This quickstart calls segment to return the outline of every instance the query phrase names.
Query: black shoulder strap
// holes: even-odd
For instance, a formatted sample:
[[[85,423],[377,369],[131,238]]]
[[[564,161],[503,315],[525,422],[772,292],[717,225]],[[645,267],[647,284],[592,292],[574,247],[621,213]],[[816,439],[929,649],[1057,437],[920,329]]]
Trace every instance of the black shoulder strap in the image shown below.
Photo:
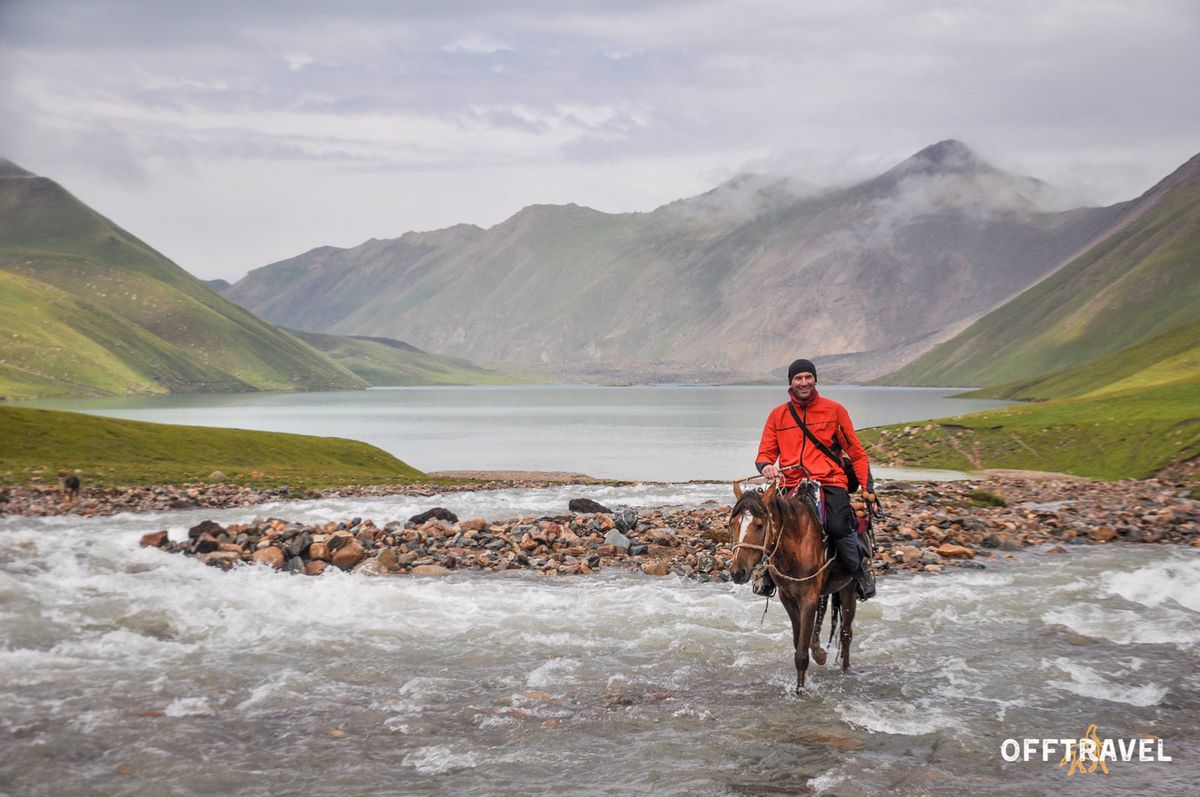
[[[789,410],[797,425],[808,439],[824,454],[828,457],[840,468],[842,467],[842,462],[841,458],[837,456],[826,446],[822,443],[809,431],[807,427],[801,420],[793,404],[790,400],[787,404]]]

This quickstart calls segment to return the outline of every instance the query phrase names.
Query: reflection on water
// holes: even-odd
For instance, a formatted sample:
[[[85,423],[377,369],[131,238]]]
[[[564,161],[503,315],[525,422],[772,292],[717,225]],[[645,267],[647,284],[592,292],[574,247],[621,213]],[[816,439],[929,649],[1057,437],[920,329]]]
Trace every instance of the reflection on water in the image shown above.
[[[385,388],[351,392],[251,394],[155,397],[37,402],[40,406],[169,423],[242,428],[343,437],[371,442],[424,471],[463,469],[563,470],[607,478],[683,481],[698,479],[732,479],[750,475],[766,414],[786,397],[783,388],[754,386],[734,387],[646,386],[615,388],[588,386],[515,386],[511,387]],[[856,424],[863,427],[948,416],[1004,405],[1009,402],[954,399],[950,389],[825,386],[825,394],[845,404]]]

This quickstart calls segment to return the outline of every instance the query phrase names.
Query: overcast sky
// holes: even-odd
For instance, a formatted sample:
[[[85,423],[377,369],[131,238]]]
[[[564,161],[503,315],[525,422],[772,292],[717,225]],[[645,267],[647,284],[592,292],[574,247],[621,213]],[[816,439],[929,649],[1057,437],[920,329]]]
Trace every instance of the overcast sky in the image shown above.
[[[529,204],[574,202],[610,212],[643,210],[705,190],[742,170],[787,172],[815,184],[833,184],[875,174],[931,142],[958,137],[998,167],[1039,177],[1104,204],[1134,197],[1200,150],[1200,6],[1198,2],[843,0],[836,2],[443,1],[411,2],[16,0],[0,0],[0,155],[53,179],[199,277],[236,279],[248,270],[326,244],[343,246],[466,221],[489,227]]]

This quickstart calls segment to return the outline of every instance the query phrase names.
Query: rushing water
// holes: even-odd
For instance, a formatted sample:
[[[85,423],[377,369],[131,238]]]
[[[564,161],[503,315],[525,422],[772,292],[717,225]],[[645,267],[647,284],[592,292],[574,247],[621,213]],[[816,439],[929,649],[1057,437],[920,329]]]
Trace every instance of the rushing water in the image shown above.
[[[257,513],[314,521],[359,514],[383,523],[428,507],[435,499],[394,497],[97,518],[0,518],[0,793],[41,795],[108,794],[516,795],[535,794],[1022,794],[1193,793],[1199,772],[1200,551],[1162,546],[1075,546],[1066,554],[1032,553],[990,563],[988,569],[884,579],[877,599],[859,607],[852,672],[817,667],[807,694],[794,698],[789,625],[777,602],[760,625],[763,603],[745,587],[621,573],[555,578],[533,576],[357,577],[335,571],[312,579],[251,567],[224,573],[194,560],[136,546],[141,533],[165,527],[177,538],[202,517],[241,521]],[[637,506],[726,501],[719,484],[625,488],[598,487],[445,495],[435,500],[466,517],[561,512],[568,494]],[[1104,737],[1161,736],[1171,763],[1112,763],[1109,774],[1067,776],[1056,762],[1004,763],[999,746],[1008,737],[1078,737],[1093,722]]]
[[[159,422],[243,428],[343,437],[370,442],[424,471],[455,469],[561,470],[608,478],[674,481],[739,478],[751,471],[765,415],[786,396],[782,387],[642,386],[622,387],[558,386],[384,388],[354,392],[202,395],[41,402],[37,405]],[[856,425],[862,427],[948,416],[1008,404],[1004,402],[951,398],[957,391],[951,389],[826,386],[821,389],[846,405]]]

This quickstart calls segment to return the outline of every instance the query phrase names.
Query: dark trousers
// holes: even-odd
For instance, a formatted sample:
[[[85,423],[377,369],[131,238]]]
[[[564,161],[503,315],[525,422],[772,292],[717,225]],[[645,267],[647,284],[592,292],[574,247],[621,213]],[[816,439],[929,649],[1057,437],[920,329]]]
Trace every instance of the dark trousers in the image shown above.
[[[825,524],[826,531],[838,556],[849,573],[857,572],[860,565],[860,552],[849,495],[846,489],[839,487],[823,486],[826,519]]]

